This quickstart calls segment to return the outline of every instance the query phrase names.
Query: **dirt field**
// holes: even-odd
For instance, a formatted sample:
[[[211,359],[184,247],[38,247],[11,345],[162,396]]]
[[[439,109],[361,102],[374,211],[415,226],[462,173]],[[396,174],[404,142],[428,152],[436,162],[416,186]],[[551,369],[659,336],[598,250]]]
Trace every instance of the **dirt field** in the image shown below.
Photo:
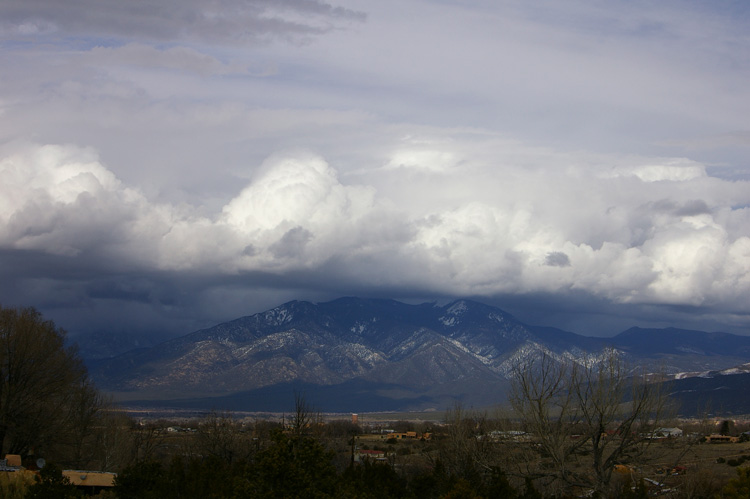
[[[687,438],[677,438],[672,440],[657,441],[650,446],[641,464],[623,466],[615,479],[634,485],[641,479],[645,480],[651,494],[669,497],[710,497],[721,490],[726,483],[737,475],[737,466],[750,466],[750,442],[740,443],[704,443],[692,442]],[[359,435],[357,444],[363,448],[374,448],[387,449],[397,455],[395,461],[402,464],[427,465],[436,457],[435,453],[440,440],[424,441],[406,439],[392,440],[388,441],[386,435]],[[513,475],[513,455],[518,453],[519,449],[516,445],[505,449],[500,442],[495,451],[503,468]],[[582,470],[588,464],[585,456],[581,460]]]
[[[701,443],[690,446],[686,449],[678,445],[663,444],[654,446],[654,452],[658,453],[658,457],[654,462],[641,470],[643,477],[651,478],[682,490],[687,489],[699,482],[710,482],[703,485],[713,484],[720,486],[736,476],[737,463],[741,466],[750,466],[750,442],[743,443]],[[679,466],[686,468],[680,474],[672,475],[666,475],[655,473],[661,468],[671,469],[677,461]]]

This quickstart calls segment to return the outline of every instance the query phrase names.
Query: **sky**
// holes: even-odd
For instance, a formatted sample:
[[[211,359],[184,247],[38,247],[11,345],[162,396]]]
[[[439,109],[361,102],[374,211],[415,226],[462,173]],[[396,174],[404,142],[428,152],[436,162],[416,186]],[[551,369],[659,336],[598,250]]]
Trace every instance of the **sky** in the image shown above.
[[[179,335],[296,300],[324,301],[342,296],[393,298],[412,303],[467,297],[500,307],[528,323],[555,326],[583,334],[609,336],[632,326],[675,327],[750,334],[750,3],[744,1],[646,0],[379,0],[136,0],[4,0],[0,5],[0,302],[4,306],[34,306],[73,336],[89,333]]]

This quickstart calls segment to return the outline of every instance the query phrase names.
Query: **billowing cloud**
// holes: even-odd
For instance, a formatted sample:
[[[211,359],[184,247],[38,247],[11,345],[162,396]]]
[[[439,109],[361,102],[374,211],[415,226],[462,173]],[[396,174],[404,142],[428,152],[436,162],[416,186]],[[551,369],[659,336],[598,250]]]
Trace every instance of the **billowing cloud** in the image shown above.
[[[342,183],[335,169],[317,154],[293,153],[269,157],[249,184],[212,216],[198,216],[195,208],[152,203],[142,194],[119,181],[90,150],[66,146],[27,146],[0,159],[0,173],[5,180],[0,195],[3,216],[0,232],[3,247],[40,251],[73,259],[83,255],[116,258],[149,272],[178,271],[230,276],[248,272],[283,273],[293,271],[324,272],[328,261],[347,261],[341,272],[352,286],[366,286],[370,281],[393,287],[432,289],[442,294],[491,296],[502,293],[556,293],[574,289],[618,303],[657,303],[692,306],[723,304],[728,310],[741,310],[750,291],[750,240],[743,231],[750,223],[750,209],[733,207],[750,205],[750,190],[745,182],[728,182],[709,177],[697,165],[689,164],[685,175],[676,159],[642,158],[641,163],[623,170],[642,172],[633,176],[600,175],[597,169],[583,169],[566,187],[564,177],[539,173],[528,155],[522,165],[473,165],[468,157],[460,162],[476,174],[467,177],[458,171],[439,175],[434,193],[413,189],[413,205],[398,192],[378,191],[372,186]],[[563,224],[557,207],[584,203],[573,219]],[[442,206],[441,190],[457,190],[449,206]],[[597,193],[582,200],[577,197],[580,191]],[[378,268],[362,273],[375,260]],[[434,176],[429,167],[420,174]],[[548,150],[541,157],[555,158]],[[607,232],[590,228],[607,227]]]
[[[359,249],[359,229],[375,211],[373,189],[361,186],[345,186],[340,183],[335,172],[322,158],[307,153],[288,157],[275,157],[266,162],[257,178],[223,208],[220,222],[229,228],[254,251],[244,253],[238,269],[273,269],[286,262],[306,267],[324,262],[335,253]]]
[[[69,146],[41,146],[29,145],[9,151],[5,149],[6,156],[0,159],[0,175],[4,179],[0,201],[0,239],[5,247],[21,249],[40,249],[49,253],[77,256],[97,241],[113,237],[112,244],[124,236],[118,226],[124,220],[141,218],[139,207],[146,201],[132,190],[128,189],[108,170],[101,165],[93,151]]]

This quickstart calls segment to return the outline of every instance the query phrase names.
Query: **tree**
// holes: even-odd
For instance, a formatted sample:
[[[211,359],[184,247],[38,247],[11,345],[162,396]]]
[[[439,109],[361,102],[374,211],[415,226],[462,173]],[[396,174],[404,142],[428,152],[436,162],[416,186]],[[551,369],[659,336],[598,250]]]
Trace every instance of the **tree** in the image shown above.
[[[107,404],[105,400],[95,387],[91,381],[84,377],[72,391],[68,404],[68,419],[67,446],[69,450],[67,457],[68,463],[77,469],[85,468],[90,461],[92,456],[100,450],[99,434],[105,426],[105,420],[111,415],[104,409]]]
[[[75,486],[71,484],[70,480],[62,474],[62,470],[53,464],[49,464],[42,469],[36,477],[36,483],[27,490],[26,499],[49,499],[53,498],[66,499],[72,499],[81,498],[82,495]]]
[[[166,491],[168,488],[166,481],[166,472],[163,466],[159,462],[148,460],[138,461],[122,470],[115,479],[114,485],[114,489],[118,498],[123,499],[146,499],[167,497]]]
[[[314,409],[312,405],[308,402],[303,394],[295,392],[294,397],[294,411],[290,418],[290,429],[293,435],[298,438],[304,435],[308,435],[313,432],[317,432],[318,428],[322,422],[322,418],[319,412]]]
[[[126,415],[113,410],[111,406],[103,408],[100,412],[99,425],[94,433],[94,440],[93,444],[94,450],[92,454],[96,457],[97,463],[96,469],[113,471],[121,469],[135,461],[138,456],[135,447],[135,441],[138,433],[134,428],[133,421]]]
[[[527,476],[543,479],[549,484],[566,488],[575,487],[592,490],[602,496],[607,496],[615,465],[633,462],[642,457],[651,440],[649,436],[664,416],[666,398],[660,391],[658,384],[649,382],[645,375],[628,373],[623,362],[615,352],[611,351],[598,358],[587,358],[580,362],[556,359],[546,355],[518,366],[515,370],[510,399],[512,406],[538,445],[526,447],[538,450],[537,459],[528,461]]]
[[[337,474],[333,463],[334,453],[327,449],[312,437],[304,436],[287,435],[278,430],[272,436],[273,444],[259,453],[251,467],[251,480],[245,485],[249,488],[241,493],[248,493],[251,489],[253,497],[270,498],[309,497],[331,497],[337,486]]]
[[[719,434],[724,436],[728,436],[733,434],[734,432],[734,421],[730,420],[723,420],[720,427]]]
[[[251,434],[242,431],[241,425],[233,419],[231,414],[227,412],[220,414],[213,411],[201,421],[198,429],[197,440],[198,452],[202,455],[213,456],[225,461],[230,464],[234,461],[248,459],[254,451],[254,446]]]
[[[74,430],[80,425],[91,425],[92,410],[96,412],[100,400],[88,379],[86,370],[77,354],[75,347],[65,347],[65,332],[55,326],[53,322],[44,320],[39,312],[32,308],[0,308],[0,453],[28,454],[33,448],[38,454],[58,450],[62,447],[69,447],[81,437]]]
[[[446,424],[442,438],[438,442],[438,456],[447,472],[474,483],[478,483],[491,473],[496,464],[498,449],[494,442],[484,432],[486,424],[486,416],[465,410],[460,403],[455,403],[452,408],[446,411]]]
[[[737,498],[737,499],[750,497],[750,468],[737,468],[737,472],[738,476],[730,480],[723,489],[720,497],[728,499],[732,499]]]
[[[407,496],[407,480],[401,476],[390,466],[366,461],[360,465],[347,467],[338,480],[338,492],[337,497],[355,497],[359,499],[376,499],[399,498]]]
[[[239,496],[235,492],[235,482],[247,486],[246,470],[244,464],[231,464],[224,460],[214,456],[204,457],[187,457],[180,455],[174,455],[168,465],[163,465],[157,461],[149,460],[136,462],[124,468],[116,477],[114,491],[117,497],[123,499],[158,499],[181,498],[220,499]],[[251,492],[238,497],[254,497]]]

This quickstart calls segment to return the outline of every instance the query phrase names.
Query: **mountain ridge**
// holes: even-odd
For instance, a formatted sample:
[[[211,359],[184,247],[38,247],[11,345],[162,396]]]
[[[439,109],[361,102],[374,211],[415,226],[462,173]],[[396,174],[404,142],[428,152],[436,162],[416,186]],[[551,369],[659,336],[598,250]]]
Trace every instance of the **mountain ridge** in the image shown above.
[[[91,371],[98,384],[121,400],[149,399],[166,401],[189,398],[222,400],[240,393],[257,393],[297,383],[315,387],[341,387],[343,397],[359,382],[376,386],[396,386],[406,394],[401,401],[404,407],[427,406],[451,397],[473,403],[487,400],[482,386],[495,386],[501,403],[514,365],[520,361],[542,355],[580,362],[614,348],[632,364],[657,368],[664,365],[671,373],[725,369],[750,360],[750,338],[720,333],[686,331],[684,339],[677,330],[656,330],[632,328],[612,338],[590,338],[554,328],[527,325],[499,308],[463,298],[441,306],[434,303],[411,305],[393,300],[346,297],[322,303],[291,301],[271,309],[206,328],[153,346],[99,362]],[[392,405],[399,406],[398,398],[394,396]],[[710,345],[718,338],[720,345]]]

